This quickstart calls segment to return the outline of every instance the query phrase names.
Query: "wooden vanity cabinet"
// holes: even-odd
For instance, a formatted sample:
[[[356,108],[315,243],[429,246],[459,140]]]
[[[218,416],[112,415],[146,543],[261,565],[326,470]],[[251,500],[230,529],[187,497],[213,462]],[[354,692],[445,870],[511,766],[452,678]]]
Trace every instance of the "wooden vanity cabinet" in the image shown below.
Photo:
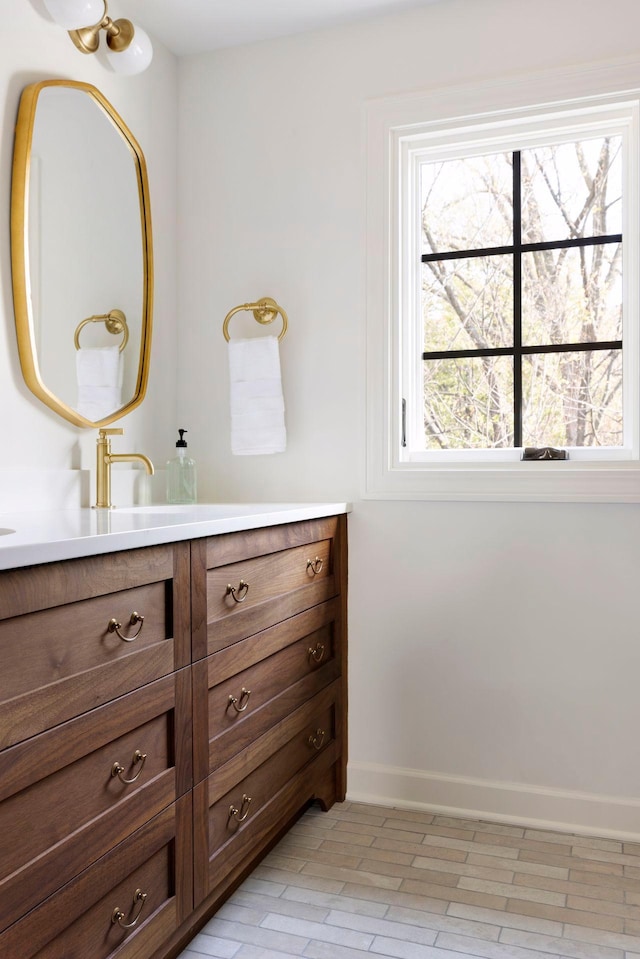
[[[346,757],[346,517],[339,516],[0,572],[0,956],[22,959],[164,959],[174,957],[305,805],[316,798],[326,808],[345,795]]]

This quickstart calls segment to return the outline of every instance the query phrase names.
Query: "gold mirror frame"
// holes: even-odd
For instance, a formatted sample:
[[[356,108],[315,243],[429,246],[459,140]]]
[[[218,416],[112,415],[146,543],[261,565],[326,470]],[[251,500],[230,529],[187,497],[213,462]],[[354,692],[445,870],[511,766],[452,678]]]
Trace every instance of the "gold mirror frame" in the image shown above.
[[[21,96],[16,124],[13,159],[11,196],[11,254],[13,294],[18,350],[23,377],[28,388],[48,407],[76,426],[90,428],[109,424],[136,408],[144,398],[148,382],[152,328],[153,290],[153,262],[150,196],[146,165],[142,150],[124,121],[97,88],[84,82],[65,80],[46,80],[26,86]],[[34,319],[32,313],[31,278],[29,270],[29,183],[33,134],[39,95],[43,89],[58,86],[84,91],[104,111],[129,148],[134,162],[139,194],[142,247],[143,281],[140,353],[134,396],[113,413],[95,422],[87,419],[53,393],[42,380],[36,347]]]

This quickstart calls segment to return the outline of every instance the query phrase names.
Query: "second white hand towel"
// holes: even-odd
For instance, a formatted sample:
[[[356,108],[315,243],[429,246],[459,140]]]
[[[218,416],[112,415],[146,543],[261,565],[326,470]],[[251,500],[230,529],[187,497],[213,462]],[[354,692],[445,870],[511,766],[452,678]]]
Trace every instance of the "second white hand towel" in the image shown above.
[[[278,339],[274,336],[262,336],[246,339],[231,339],[228,344],[230,385],[231,439],[232,453],[236,455],[253,455],[283,452],[286,448],[286,434]]]

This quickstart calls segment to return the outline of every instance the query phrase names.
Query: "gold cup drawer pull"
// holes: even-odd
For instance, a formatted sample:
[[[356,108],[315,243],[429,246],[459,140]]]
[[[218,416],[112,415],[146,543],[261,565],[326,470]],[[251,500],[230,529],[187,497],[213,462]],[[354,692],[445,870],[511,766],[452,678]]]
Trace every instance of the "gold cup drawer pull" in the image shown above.
[[[318,728],[315,734],[311,734],[308,739],[308,744],[312,747],[319,751],[323,747],[325,739],[326,733],[324,729]]]
[[[241,805],[239,809],[233,805],[230,805],[227,823],[228,826],[233,820],[239,823],[243,823],[248,818],[249,812],[249,807],[253,798],[243,793]]]
[[[318,641],[315,646],[308,649],[308,656],[316,663],[320,663],[323,659],[325,652],[325,645]]]
[[[120,631],[122,628],[122,624],[115,618],[111,618],[108,624],[108,632],[115,632],[122,641],[127,642],[132,642],[139,636],[144,624],[144,616],[135,611],[130,615],[129,625],[134,626],[138,623],[138,629],[132,636],[126,636]]]
[[[229,697],[227,709],[231,705],[238,714],[245,711],[248,706],[249,698],[252,691],[242,687],[239,699],[231,695]]]
[[[131,916],[137,910],[135,917],[129,922],[123,922],[127,915],[118,907],[115,908],[112,914],[111,920],[113,924],[117,924],[124,929],[130,929],[136,926],[148,897],[148,895],[139,888],[135,892],[133,898],[133,904],[131,908]]]
[[[321,572],[323,568],[324,562],[321,557],[316,556],[314,560],[308,559],[306,566],[307,571],[311,571],[311,575],[315,576]]]
[[[235,603],[241,603],[246,600],[249,589],[249,584],[243,580],[240,580],[237,590],[230,584],[227,585],[225,596],[231,595]]]
[[[124,784],[130,784],[135,782],[140,776],[143,770],[147,755],[142,753],[140,750],[135,750],[132,759],[132,767],[140,763],[138,770],[134,776],[128,779],[124,777],[125,767],[116,761],[113,765],[111,771],[112,777],[117,777]]]

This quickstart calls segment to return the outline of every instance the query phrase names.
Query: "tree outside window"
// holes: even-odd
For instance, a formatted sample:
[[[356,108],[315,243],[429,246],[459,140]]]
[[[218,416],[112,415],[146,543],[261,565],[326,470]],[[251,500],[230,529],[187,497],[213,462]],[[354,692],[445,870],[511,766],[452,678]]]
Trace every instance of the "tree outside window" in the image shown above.
[[[619,447],[624,443],[622,360],[622,137],[613,135],[550,143],[513,151],[419,163],[422,240],[422,314],[424,325],[424,441],[426,450],[505,449],[524,446]]]

